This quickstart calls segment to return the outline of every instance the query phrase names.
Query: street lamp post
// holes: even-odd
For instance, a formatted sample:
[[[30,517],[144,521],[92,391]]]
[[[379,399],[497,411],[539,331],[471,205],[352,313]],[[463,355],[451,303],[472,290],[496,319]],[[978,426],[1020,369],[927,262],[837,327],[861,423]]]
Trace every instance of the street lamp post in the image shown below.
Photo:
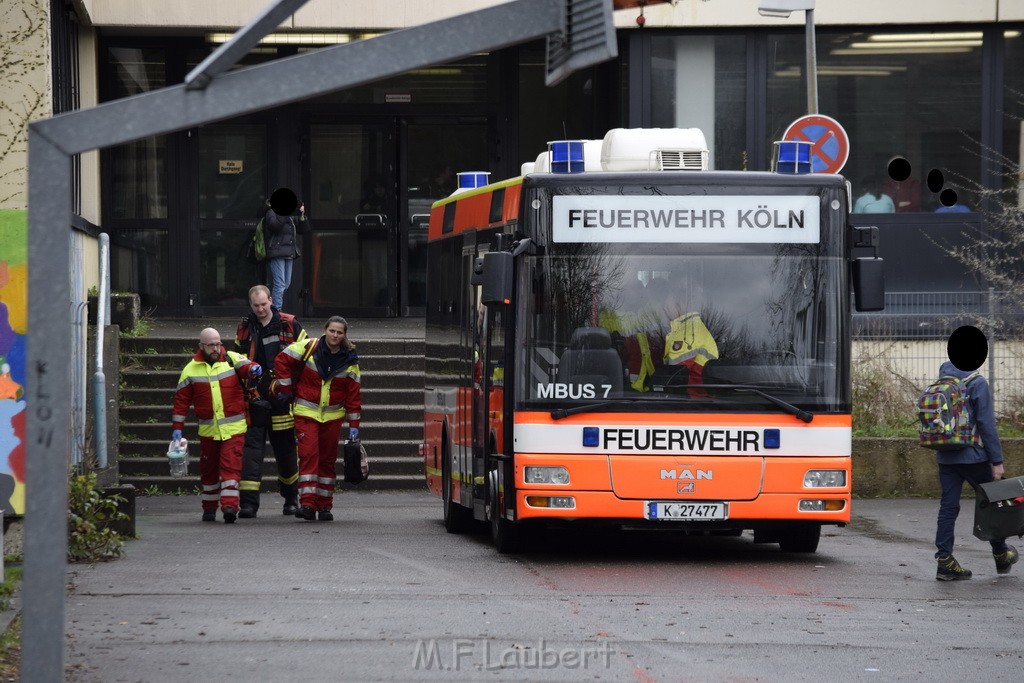
[[[758,12],[763,16],[783,18],[788,18],[793,11],[805,11],[806,53],[807,109],[807,114],[817,114],[817,75],[814,12],[815,8],[815,0],[759,0]]]

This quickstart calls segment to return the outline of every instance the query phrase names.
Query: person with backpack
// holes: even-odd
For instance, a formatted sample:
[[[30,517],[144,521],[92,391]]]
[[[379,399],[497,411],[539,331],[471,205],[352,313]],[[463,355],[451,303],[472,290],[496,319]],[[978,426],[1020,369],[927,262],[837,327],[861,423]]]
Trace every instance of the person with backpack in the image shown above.
[[[333,498],[336,481],[336,465],[342,422],[347,419],[349,426],[349,441],[358,440],[361,409],[360,371],[354,345],[347,337],[348,322],[341,316],[333,316],[325,323],[324,334],[319,339],[294,342],[276,356],[274,371],[277,378],[271,386],[280,400],[292,399],[297,451],[299,460],[299,508],[295,517],[306,520],[333,521]]]
[[[239,518],[256,518],[260,504],[260,492],[265,448],[268,437],[277,463],[279,493],[284,500],[283,515],[292,516],[298,511],[297,484],[298,473],[295,445],[294,423],[289,403],[278,401],[269,388],[273,376],[272,371],[264,374],[251,392],[249,404],[249,425],[246,432],[242,463]],[[278,353],[292,343],[307,339],[306,331],[294,316],[272,306],[269,289],[263,285],[255,285],[249,291],[250,315],[241,319],[236,330],[235,349],[263,367],[272,370]]]
[[[937,569],[936,579],[944,581],[964,580],[972,578],[972,572],[960,565],[953,555],[956,520],[960,511],[961,492],[965,481],[977,492],[980,485],[1001,478],[1004,473],[1003,456],[997,429],[991,392],[988,382],[977,370],[985,361],[989,349],[983,332],[972,326],[963,326],[952,332],[947,344],[948,360],[940,365],[938,381],[926,388],[919,399],[920,439],[923,446],[935,449],[941,493],[935,541]],[[990,541],[997,574],[1007,574],[1019,556],[1016,549],[1001,539]]]
[[[284,293],[290,287],[294,260],[300,257],[300,235],[306,232],[307,222],[303,204],[299,202],[294,192],[287,188],[278,188],[272,195],[263,222],[263,232],[266,243],[266,260],[268,265],[272,303],[278,310],[282,310]],[[298,209],[298,217],[292,216]]]

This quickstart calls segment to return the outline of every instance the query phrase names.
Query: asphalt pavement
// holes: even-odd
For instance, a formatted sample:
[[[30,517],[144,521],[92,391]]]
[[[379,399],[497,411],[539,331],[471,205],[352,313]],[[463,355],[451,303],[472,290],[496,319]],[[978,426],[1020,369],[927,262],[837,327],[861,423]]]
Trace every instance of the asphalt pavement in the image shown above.
[[[110,562],[69,566],[69,591],[65,606],[67,645],[65,660],[70,681],[147,681],[208,680],[197,667],[204,662],[233,661],[232,669],[246,680],[271,680],[273,663],[306,648],[320,648],[338,609],[380,609],[380,601],[400,619],[405,618],[400,600],[403,590],[423,590],[440,581],[440,600],[458,594],[456,568],[437,570],[453,559],[446,549],[432,562],[410,560],[398,546],[403,538],[434,539],[438,549],[458,539],[447,538],[440,520],[440,502],[426,491],[380,492],[346,490],[337,495],[335,522],[307,522],[282,515],[280,497],[264,493],[258,519],[203,523],[197,496],[138,497],[137,502],[137,538],[128,542],[124,557]],[[888,546],[893,543],[910,549],[910,556],[893,569],[910,580],[934,583],[931,545],[938,501],[929,499],[855,500],[851,527],[824,534],[819,552],[827,553],[837,534],[855,533]],[[965,565],[975,567],[977,584],[996,581],[986,545],[969,534],[973,511],[965,504],[957,531],[957,554]],[[363,680],[358,674],[342,675],[347,663],[317,658],[324,653],[314,649],[293,674],[304,680]],[[367,547],[383,569],[349,586],[338,561],[366,562]],[[485,536],[471,538],[471,553],[490,553]],[[371,645],[382,637],[376,624],[359,637]],[[468,580],[478,584],[486,579],[476,575]],[[360,625],[348,625],[360,634]]]

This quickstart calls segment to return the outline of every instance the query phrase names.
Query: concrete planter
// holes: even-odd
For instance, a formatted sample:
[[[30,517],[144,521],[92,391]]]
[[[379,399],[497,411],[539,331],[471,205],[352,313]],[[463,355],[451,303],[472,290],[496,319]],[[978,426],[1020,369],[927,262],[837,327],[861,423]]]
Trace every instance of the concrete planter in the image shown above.
[[[940,497],[934,451],[920,447],[915,439],[901,438],[858,438],[853,440],[853,470],[852,479],[854,495],[863,498],[886,497]],[[1024,474],[1024,439],[1002,439],[1002,445],[1007,476],[1016,476]],[[965,487],[965,497],[972,495],[969,487]]]
[[[106,322],[111,325],[116,325],[123,331],[135,329],[141,317],[141,304],[139,295],[135,293],[120,293],[111,295],[111,320]],[[96,324],[97,317],[98,297],[90,296],[87,301],[88,309],[88,324]]]

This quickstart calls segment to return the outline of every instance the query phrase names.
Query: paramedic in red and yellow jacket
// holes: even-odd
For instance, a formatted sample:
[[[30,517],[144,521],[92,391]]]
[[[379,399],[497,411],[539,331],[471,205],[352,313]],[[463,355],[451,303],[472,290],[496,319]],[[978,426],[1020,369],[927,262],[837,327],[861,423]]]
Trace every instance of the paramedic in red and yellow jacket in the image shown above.
[[[343,420],[348,419],[350,440],[358,439],[361,404],[360,371],[354,344],[347,339],[347,321],[339,316],[333,316],[325,323],[325,334],[318,339],[295,342],[279,353],[275,361],[275,381],[271,388],[282,398],[292,397],[299,468],[299,510],[295,517],[311,520],[331,521],[339,441]]]
[[[214,522],[219,501],[225,523],[233,523],[237,517],[239,501],[238,486],[244,437],[247,429],[245,392],[242,380],[258,378],[262,373],[262,367],[240,354],[225,351],[218,330],[206,327],[200,334],[199,349],[181,373],[175,394],[172,421],[172,440],[179,440],[190,406],[194,405],[200,440],[200,476],[202,487],[203,521]]]

